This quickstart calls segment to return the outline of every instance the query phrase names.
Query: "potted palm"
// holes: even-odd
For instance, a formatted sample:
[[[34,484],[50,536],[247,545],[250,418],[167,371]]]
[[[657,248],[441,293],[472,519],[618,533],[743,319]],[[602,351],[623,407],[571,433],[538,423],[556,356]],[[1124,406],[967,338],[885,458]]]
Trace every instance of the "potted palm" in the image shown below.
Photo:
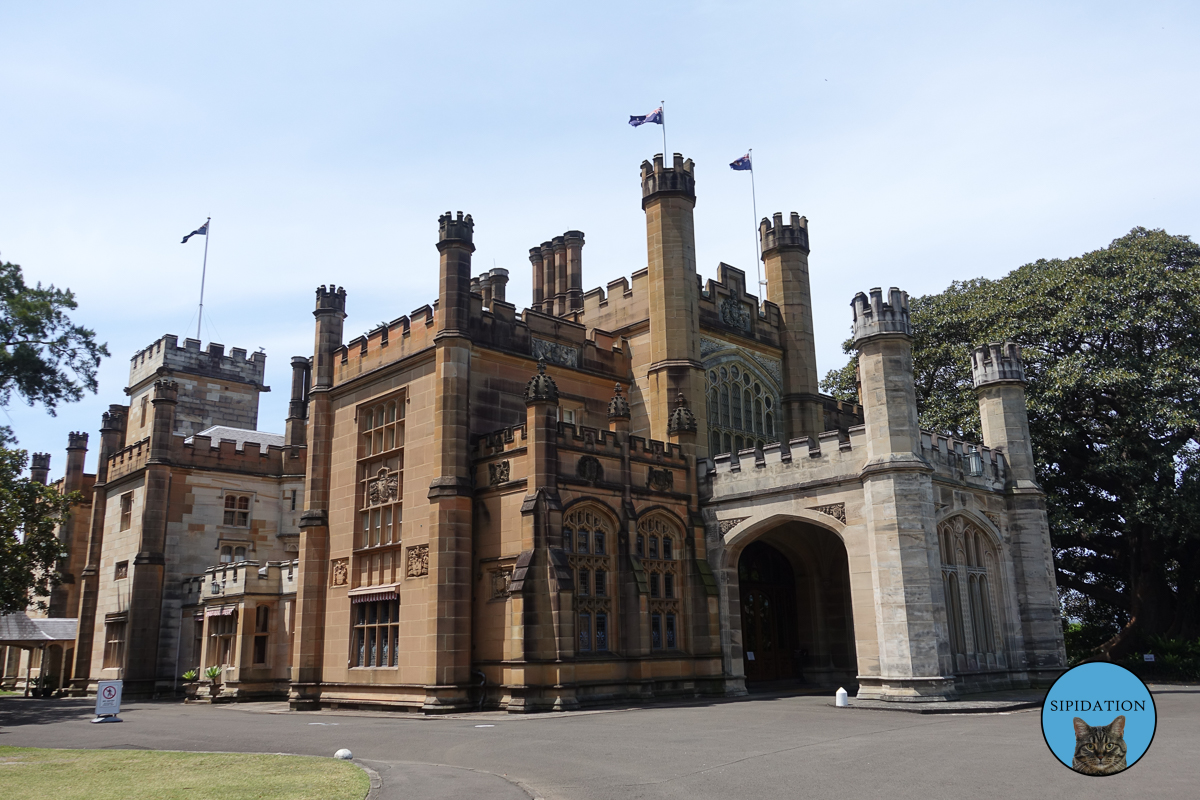
[[[220,683],[221,667],[213,665],[205,670],[206,677],[211,681],[210,686],[210,698],[217,698],[223,689]]]
[[[190,669],[181,676],[185,682],[184,684],[185,692],[185,702],[195,702],[200,684],[198,679],[199,675],[197,669]]]

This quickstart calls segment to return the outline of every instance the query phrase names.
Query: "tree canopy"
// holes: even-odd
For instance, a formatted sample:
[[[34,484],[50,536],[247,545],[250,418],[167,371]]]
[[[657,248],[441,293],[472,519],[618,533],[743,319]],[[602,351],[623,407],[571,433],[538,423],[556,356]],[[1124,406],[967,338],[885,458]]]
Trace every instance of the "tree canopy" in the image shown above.
[[[85,391],[97,391],[97,369],[101,358],[109,355],[106,344],[96,342],[94,331],[72,323],[66,312],[78,308],[73,292],[39,284],[33,287],[27,286],[20,265],[0,262],[0,405],[7,405],[14,391],[31,405],[40,401],[53,416],[59,402],[73,402],[81,399]]]
[[[1097,654],[1116,658],[1152,636],[1200,636],[1200,492],[1200,246],[1185,237],[1137,227],[1103,249],[1068,259],[1038,260],[997,280],[977,279],[955,283],[940,294],[911,298],[917,395],[923,427],[969,438],[979,438],[979,412],[971,384],[969,352],[980,343],[1008,340],[1021,344],[1026,364],[1029,419],[1039,481],[1046,491],[1058,582],[1067,613],[1104,632]],[[821,386],[841,397],[854,396],[855,362],[827,375]]]

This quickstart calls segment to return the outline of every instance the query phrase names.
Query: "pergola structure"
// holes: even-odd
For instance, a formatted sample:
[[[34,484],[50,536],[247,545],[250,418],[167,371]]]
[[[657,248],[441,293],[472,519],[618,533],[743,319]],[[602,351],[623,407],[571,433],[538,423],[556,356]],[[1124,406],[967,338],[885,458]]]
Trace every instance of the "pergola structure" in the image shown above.
[[[17,648],[31,651],[26,663],[25,696],[28,697],[30,692],[30,674],[32,666],[32,651],[41,650],[41,674],[46,675],[46,648],[56,644],[65,648],[75,642],[78,625],[77,620],[64,618],[31,618],[23,612],[0,615],[0,649],[9,648]],[[60,668],[58,675],[61,688],[63,672]]]

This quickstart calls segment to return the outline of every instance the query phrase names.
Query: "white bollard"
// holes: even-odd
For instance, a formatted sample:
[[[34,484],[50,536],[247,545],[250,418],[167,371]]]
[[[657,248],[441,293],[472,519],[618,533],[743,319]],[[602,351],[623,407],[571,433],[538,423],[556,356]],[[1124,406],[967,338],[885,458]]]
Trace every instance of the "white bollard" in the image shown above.
[[[335,758],[343,760],[350,760],[353,758],[352,753],[350,750],[344,748],[338,750],[334,755]]]
[[[843,688],[839,688],[836,693],[835,705],[838,707],[848,707],[848,692]]]

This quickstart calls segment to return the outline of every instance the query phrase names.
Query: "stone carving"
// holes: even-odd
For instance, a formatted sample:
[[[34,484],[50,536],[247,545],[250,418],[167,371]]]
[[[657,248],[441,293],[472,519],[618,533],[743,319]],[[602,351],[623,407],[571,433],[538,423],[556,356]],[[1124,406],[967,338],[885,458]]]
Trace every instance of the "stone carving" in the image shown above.
[[[603,468],[599,460],[592,456],[582,456],[578,462],[576,473],[579,478],[592,482],[601,480],[603,476]]]
[[[542,359],[549,363],[572,367],[578,367],[579,350],[571,346],[535,338],[531,340],[533,358]]]
[[[984,514],[993,524],[998,530],[1001,526],[1000,523],[1000,519],[999,515],[994,512],[986,511],[985,510]]]
[[[428,563],[429,559],[428,544],[422,544],[407,548],[407,577],[421,577],[428,575]]]
[[[396,501],[398,492],[398,474],[390,473],[385,466],[379,470],[375,479],[368,481],[368,504],[372,505]]]
[[[726,534],[735,527],[747,519],[749,517],[740,517],[742,518],[737,518],[722,520],[718,521],[719,531],[722,536]]]
[[[776,359],[769,358],[753,351],[748,351],[755,361],[773,378],[777,385],[782,385],[782,375],[781,362]]]
[[[673,491],[673,473],[667,469],[660,469],[650,468],[648,471],[648,478],[647,483],[649,488],[653,490],[662,492]]]
[[[834,503],[812,507],[809,509],[832,517],[844,524],[846,523],[845,503]]]
[[[749,330],[750,324],[750,313],[739,301],[732,297],[723,300],[720,306],[720,314],[722,322],[727,325],[742,330]]]
[[[331,573],[333,586],[343,586],[348,584],[349,571],[348,564],[348,559],[338,559],[333,561]]]
[[[511,595],[512,571],[510,568],[491,571],[492,599],[498,599],[505,598]]]
[[[497,463],[492,463],[488,465],[489,475],[489,485],[494,486],[510,481],[510,461],[505,460]]]
[[[730,347],[727,343],[711,339],[702,336],[700,340],[701,358],[705,357],[714,352]]]

